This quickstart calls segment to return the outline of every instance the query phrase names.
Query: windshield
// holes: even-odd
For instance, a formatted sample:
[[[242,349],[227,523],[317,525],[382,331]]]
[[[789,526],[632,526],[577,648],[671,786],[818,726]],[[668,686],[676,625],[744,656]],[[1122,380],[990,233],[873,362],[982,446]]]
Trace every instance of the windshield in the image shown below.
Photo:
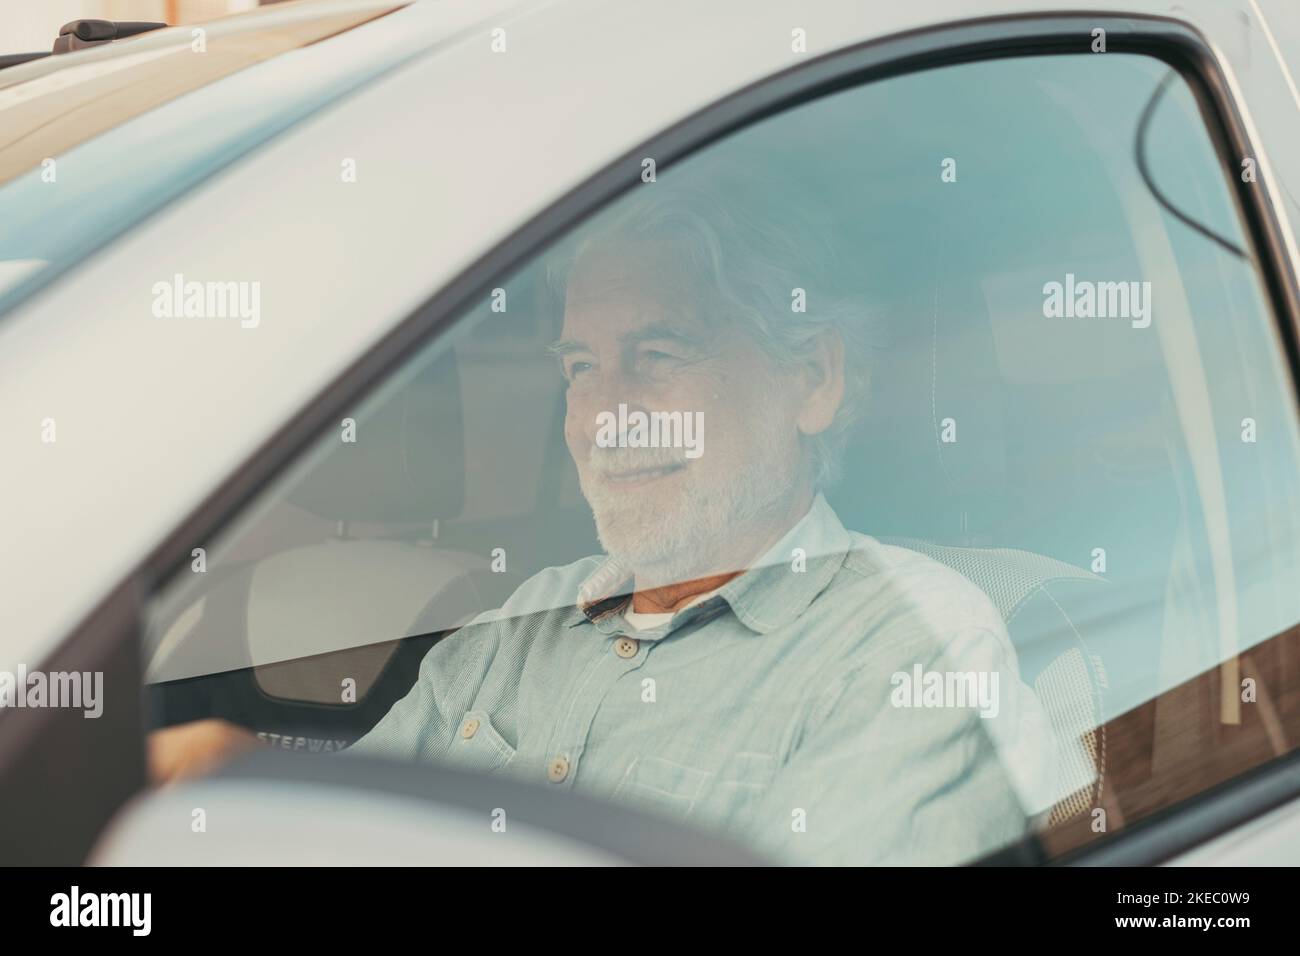
[[[305,117],[401,61],[393,52],[404,25],[386,24],[361,45],[320,42],[401,8],[402,4],[365,2],[266,10],[209,25],[163,31],[75,54],[65,54],[0,74],[0,314],[125,230]],[[414,48],[408,34],[400,42],[408,57]]]

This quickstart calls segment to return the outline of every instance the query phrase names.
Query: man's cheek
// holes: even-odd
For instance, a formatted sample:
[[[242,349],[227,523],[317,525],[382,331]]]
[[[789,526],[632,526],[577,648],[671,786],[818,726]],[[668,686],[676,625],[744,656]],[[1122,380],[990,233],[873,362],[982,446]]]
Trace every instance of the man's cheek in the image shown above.
[[[585,464],[587,456],[587,450],[590,444],[586,439],[584,432],[571,404],[566,412],[564,431],[566,445],[573,459],[580,469]]]

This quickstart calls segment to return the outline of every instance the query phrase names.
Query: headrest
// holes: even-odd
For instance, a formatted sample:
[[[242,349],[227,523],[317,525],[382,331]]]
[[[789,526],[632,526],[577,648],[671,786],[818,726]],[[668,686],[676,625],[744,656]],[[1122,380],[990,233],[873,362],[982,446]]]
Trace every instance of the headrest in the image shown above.
[[[827,494],[846,526],[875,536],[893,535],[956,543],[977,539],[980,534],[1000,527],[1014,504],[1007,497],[1005,404],[988,317],[981,300],[959,276],[933,277],[910,295],[891,300],[888,310],[889,343],[875,358],[871,385],[861,420],[850,434],[844,458],[844,480]]]
[[[343,442],[342,418],[334,424],[325,454],[311,464],[309,472],[289,494],[287,500],[329,520],[386,523],[426,523],[458,516],[464,504],[465,458],[460,386],[455,353],[449,350],[413,377],[391,387],[391,393],[369,398],[352,417],[356,421],[355,442]]]

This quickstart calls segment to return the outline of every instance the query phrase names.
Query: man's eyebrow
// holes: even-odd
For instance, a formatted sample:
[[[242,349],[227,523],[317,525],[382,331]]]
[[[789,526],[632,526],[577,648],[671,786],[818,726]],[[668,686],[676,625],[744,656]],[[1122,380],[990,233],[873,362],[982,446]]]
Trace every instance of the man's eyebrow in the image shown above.
[[[548,346],[546,350],[549,354],[556,355],[562,355],[577,352],[591,352],[590,347],[580,341],[567,339],[561,339],[555,341]]]
[[[648,341],[663,340],[673,341],[686,346],[697,348],[704,344],[701,339],[667,323],[657,323],[632,332],[622,339],[623,347],[632,346]],[[558,339],[546,347],[547,354],[562,355],[578,352],[593,352],[589,345],[578,340],[566,339]]]
[[[683,345],[697,348],[703,345],[704,341],[700,336],[691,334],[677,326],[665,323],[658,323],[643,328],[629,334],[623,340],[625,345],[635,345],[646,341],[661,340],[672,341]]]

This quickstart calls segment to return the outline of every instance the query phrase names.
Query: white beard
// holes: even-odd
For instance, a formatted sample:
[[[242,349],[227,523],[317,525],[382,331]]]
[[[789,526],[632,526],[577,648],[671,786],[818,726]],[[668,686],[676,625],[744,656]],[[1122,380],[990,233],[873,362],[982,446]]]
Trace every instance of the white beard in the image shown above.
[[[689,464],[683,490],[671,513],[664,513],[662,502],[652,495],[639,495],[636,489],[621,490],[598,481],[582,481],[582,492],[593,510],[600,542],[606,552],[635,574],[638,588],[663,586],[717,574],[746,570],[744,562],[758,556],[727,554],[727,550],[737,538],[758,524],[778,521],[795,484],[798,464],[783,457],[775,463],[761,457],[763,450],[779,447],[773,439],[777,418],[759,412],[750,419],[756,423],[750,446],[757,455],[737,473],[720,474],[700,465],[701,458]],[[596,476],[604,470],[617,471],[686,461],[681,449],[645,448],[593,448],[589,456],[589,472]]]

